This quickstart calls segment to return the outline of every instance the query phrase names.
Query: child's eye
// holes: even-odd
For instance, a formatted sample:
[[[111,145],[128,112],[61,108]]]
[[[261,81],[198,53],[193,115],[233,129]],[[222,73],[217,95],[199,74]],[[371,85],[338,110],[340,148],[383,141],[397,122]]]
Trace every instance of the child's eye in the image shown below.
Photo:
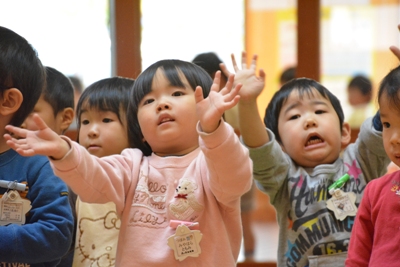
[[[289,120],[294,120],[300,118],[300,115],[294,115],[290,117]]]
[[[102,122],[107,123],[114,121],[113,120],[108,118],[104,118],[102,121]]]
[[[82,120],[81,123],[82,125],[86,125],[89,124],[89,120]]]
[[[319,110],[315,111],[315,114],[322,114],[327,113],[323,110]]]
[[[146,105],[151,103],[155,100],[151,99],[146,99],[143,103],[143,105]]]
[[[180,91],[177,91],[173,93],[172,96],[180,96],[184,95],[184,93]]]
[[[390,123],[386,122],[382,122],[383,128],[390,128]]]

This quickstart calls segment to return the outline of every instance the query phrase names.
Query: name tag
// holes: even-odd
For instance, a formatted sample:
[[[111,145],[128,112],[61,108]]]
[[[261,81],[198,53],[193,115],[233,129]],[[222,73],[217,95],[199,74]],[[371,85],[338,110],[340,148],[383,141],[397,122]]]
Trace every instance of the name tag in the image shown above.
[[[0,225],[16,224],[21,225],[25,224],[25,219],[26,219],[25,215],[31,208],[31,202],[26,199],[22,199],[19,194],[17,190],[10,190],[4,194],[0,200]]]

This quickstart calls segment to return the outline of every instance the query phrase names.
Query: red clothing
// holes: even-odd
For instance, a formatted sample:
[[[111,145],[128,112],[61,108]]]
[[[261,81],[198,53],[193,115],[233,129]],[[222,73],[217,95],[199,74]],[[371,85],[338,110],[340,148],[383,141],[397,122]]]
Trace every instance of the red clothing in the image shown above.
[[[399,252],[400,234],[400,172],[395,172],[374,180],[367,184],[356,218],[351,235],[346,266],[383,266],[387,267],[394,266],[400,266]]]

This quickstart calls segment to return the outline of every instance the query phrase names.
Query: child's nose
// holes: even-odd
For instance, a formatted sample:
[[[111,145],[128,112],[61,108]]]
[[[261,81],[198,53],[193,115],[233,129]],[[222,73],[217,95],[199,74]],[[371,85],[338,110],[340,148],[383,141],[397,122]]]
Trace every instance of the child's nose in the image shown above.
[[[400,145],[400,135],[397,133],[393,133],[390,138],[390,141],[392,145]]]
[[[157,108],[158,113],[159,112],[163,110],[167,110],[170,109],[170,105],[166,103],[160,103]]]
[[[311,116],[309,117],[305,120],[305,129],[307,129],[311,127],[316,127],[317,125],[317,123],[315,119]]]
[[[97,125],[93,124],[90,128],[88,132],[88,136],[91,137],[95,137],[99,135],[99,133]]]

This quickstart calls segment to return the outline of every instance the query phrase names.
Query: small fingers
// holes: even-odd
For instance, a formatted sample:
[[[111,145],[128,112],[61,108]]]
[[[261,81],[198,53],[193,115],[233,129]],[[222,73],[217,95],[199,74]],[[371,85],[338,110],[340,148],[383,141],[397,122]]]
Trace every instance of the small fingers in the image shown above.
[[[19,148],[15,149],[17,153],[18,153],[23,156],[34,156],[35,154],[34,150],[32,149],[24,149]]]
[[[47,128],[48,127],[41,117],[36,113],[33,115],[33,119],[36,124],[37,125],[39,130],[43,130]]]
[[[259,77],[263,80],[261,81],[265,81],[266,75],[265,71],[262,69],[260,69],[259,72]]]
[[[393,54],[400,60],[400,49],[398,47],[394,46],[390,46],[390,49]]]
[[[257,60],[258,56],[256,54],[254,55],[253,55],[251,63],[251,69],[254,69],[255,71],[257,64]]]
[[[17,139],[10,137],[12,136],[7,136],[6,139],[7,139],[6,144],[10,147],[15,150],[19,148],[21,146],[18,144],[18,140]]]
[[[232,88],[232,84],[231,84],[225,88],[223,89],[225,89],[223,93],[224,97],[225,97],[225,101],[230,101],[239,94],[240,89],[242,88],[242,83],[241,85],[240,83],[233,87]]]
[[[235,75],[234,74],[230,74],[228,77],[227,83],[226,83],[224,88],[221,91],[222,94],[225,94],[231,91],[233,84]]]
[[[233,67],[236,73],[238,71],[239,69],[239,67],[238,69],[237,64],[234,54],[231,54],[231,56]]]
[[[247,67],[247,59],[246,61],[247,56],[246,52],[243,51],[242,54],[242,69],[246,69]]]
[[[220,91],[220,87],[221,75],[221,71],[217,71],[215,74],[212,86],[211,87],[211,91],[218,91],[216,92]]]
[[[238,96],[238,94],[241,88],[242,88],[242,84],[237,84],[234,89],[230,92],[234,95],[236,96],[234,97]]]
[[[220,63],[219,65],[222,72],[226,77],[229,77],[231,74],[224,63]]]
[[[204,99],[202,87],[201,86],[197,86],[195,90],[195,102],[198,103],[202,101]]]
[[[27,134],[28,131],[25,129],[19,128],[14,126],[8,125],[5,128],[8,132],[16,136],[18,136],[22,138],[25,138]]]

